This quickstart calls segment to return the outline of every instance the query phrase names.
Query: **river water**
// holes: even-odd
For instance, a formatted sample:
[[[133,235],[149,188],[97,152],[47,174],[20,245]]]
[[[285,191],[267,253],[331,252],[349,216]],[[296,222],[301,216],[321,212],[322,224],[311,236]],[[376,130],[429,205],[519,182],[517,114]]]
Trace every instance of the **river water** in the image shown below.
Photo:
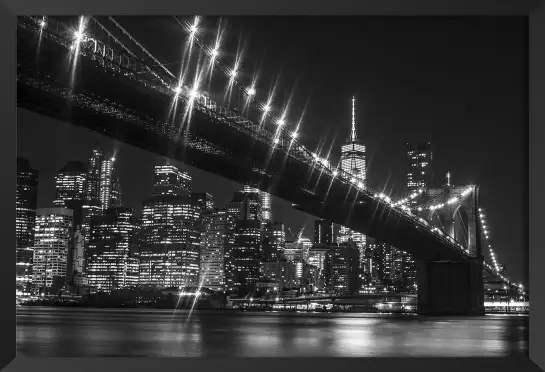
[[[198,311],[191,314],[187,311],[130,309],[100,309],[33,307],[17,307],[17,352],[27,356],[92,357],[120,356],[127,357],[320,357],[496,357],[527,354],[528,348],[528,316],[506,315],[490,315],[479,317],[441,318],[425,318],[414,315],[294,313],[268,312],[254,313],[223,311]]]

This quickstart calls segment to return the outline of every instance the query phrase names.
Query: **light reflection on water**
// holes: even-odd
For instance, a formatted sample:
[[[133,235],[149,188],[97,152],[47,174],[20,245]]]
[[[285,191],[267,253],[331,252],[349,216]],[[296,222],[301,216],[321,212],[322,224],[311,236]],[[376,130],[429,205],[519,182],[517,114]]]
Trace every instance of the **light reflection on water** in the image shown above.
[[[29,308],[19,307],[18,311],[17,346],[20,353],[29,356],[79,356],[178,357],[182,356],[231,357],[297,357],[312,356],[335,357],[382,357],[401,356],[430,357],[495,357],[527,353],[528,318],[517,316],[496,316],[457,318],[423,318],[416,316],[395,316],[356,314],[311,314],[204,312],[194,312],[189,320],[183,311],[174,316],[170,310],[143,311],[138,309],[119,310],[62,308]]]

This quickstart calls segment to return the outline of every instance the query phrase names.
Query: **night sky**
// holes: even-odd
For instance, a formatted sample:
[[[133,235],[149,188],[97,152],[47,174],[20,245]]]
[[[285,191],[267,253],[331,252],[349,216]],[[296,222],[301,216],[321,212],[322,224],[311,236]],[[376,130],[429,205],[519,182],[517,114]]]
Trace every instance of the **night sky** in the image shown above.
[[[273,106],[281,108],[290,100],[288,123],[301,122],[299,141],[311,149],[318,145],[331,150],[331,159],[339,160],[340,145],[350,134],[352,96],[356,96],[356,121],[358,138],[366,142],[368,158],[368,178],[372,187],[401,196],[405,183],[405,142],[430,141],[434,150],[435,186],[443,185],[447,170],[452,173],[452,183],[457,185],[476,184],[481,185],[481,204],[485,209],[491,232],[491,243],[513,279],[520,281],[525,279],[526,243],[525,239],[527,138],[526,65],[526,22],[524,18],[501,17],[352,17],[231,17],[222,19],[224,33],[222,62],[231,67],[239,47],[245,48],[241,67],[242,81],[249,84],[255,73],[260,74],[257,86],[259,99],[266,100],[271,88],[277,86]],[[101,146],[108,154],[116,150],[117,164],[126,204],[139,210],[142,199],[151,195],[153,166],[164,160],[155,155],[85,130],[18,109],[18,155],[28,158],[32,166],[40,171],[39,207],[51,206],[54,194],[53,175],[70,160],[86,161],[94,147]],[[179,25],[170,17],[115,17],[142,44],[177,73],[185,36]],[[220,208],[241,185],[178,163],[172,162],[192,174],[194,191],[205,191],[214,195]],[[293,229],[305,226],[305,235],[310,237],[314,218],[293,210],[290,203],[272,198],[274,219]],[[203,40],[214,43],[219,18],[208,17],[203,20]]]

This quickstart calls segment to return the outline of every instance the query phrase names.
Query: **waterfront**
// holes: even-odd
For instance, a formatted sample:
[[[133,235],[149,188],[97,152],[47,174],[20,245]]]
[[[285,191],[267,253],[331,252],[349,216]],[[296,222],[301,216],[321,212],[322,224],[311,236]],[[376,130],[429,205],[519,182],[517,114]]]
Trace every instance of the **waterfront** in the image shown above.
[[[528,349],[528,316],[491,315],[480,317],[440,318],[424,318],[414,315],[301,313],[206,311],[195,312],[163,310],[67,308],[40,307],[17,307],[17,351],[25,356],[40,357],[54,356],[65,357],[106,357],[110,356],[139,357],[384,357],[499,357],[511,355],[524,355]]]

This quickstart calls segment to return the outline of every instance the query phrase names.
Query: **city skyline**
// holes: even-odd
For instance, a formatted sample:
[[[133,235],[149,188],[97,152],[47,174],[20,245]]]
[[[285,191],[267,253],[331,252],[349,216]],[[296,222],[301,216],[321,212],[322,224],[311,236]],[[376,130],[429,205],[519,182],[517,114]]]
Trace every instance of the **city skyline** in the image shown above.
[[[18,18],[18,141],[17,225],[17,305],[22,315],[37,309],[36,315],[18,320],[25,327],[19,349],[28,352],[59,353],[41,344],[42,335],[30,336],[45,314],[57,331],[94,324],[90,332],[108,330],[118,338],[92,338],[86,350],[78,337],[65,349],[66,355],[92,354],[110,343],[109,355],[129,353],[206,356],[210,345],[230,342],[246,356],[448,355],[465,356],[515,353],[527,350],[527,327],[511,314],[528,314],[530,298],[526,266],[525,193],[520,182],[527,174],[524,151],[526,23],[518,18],[260,17],[210,17],[38,16]],[[135,342],[156,345],[160,350],[134,348]],[[154,316],[154,329],[149,329],[149,318],[139,308]],[[452,316],[458,316],[456,333],[449,324]],[[89,316],[63,319],[67,312]],[[500,318],[480,319],[489,314],[505,314]],[[54,349],[67,338],[59,333]],[[64,305],[86,309],[58,309]],[[389,351],[377,353],[377,344]]]

